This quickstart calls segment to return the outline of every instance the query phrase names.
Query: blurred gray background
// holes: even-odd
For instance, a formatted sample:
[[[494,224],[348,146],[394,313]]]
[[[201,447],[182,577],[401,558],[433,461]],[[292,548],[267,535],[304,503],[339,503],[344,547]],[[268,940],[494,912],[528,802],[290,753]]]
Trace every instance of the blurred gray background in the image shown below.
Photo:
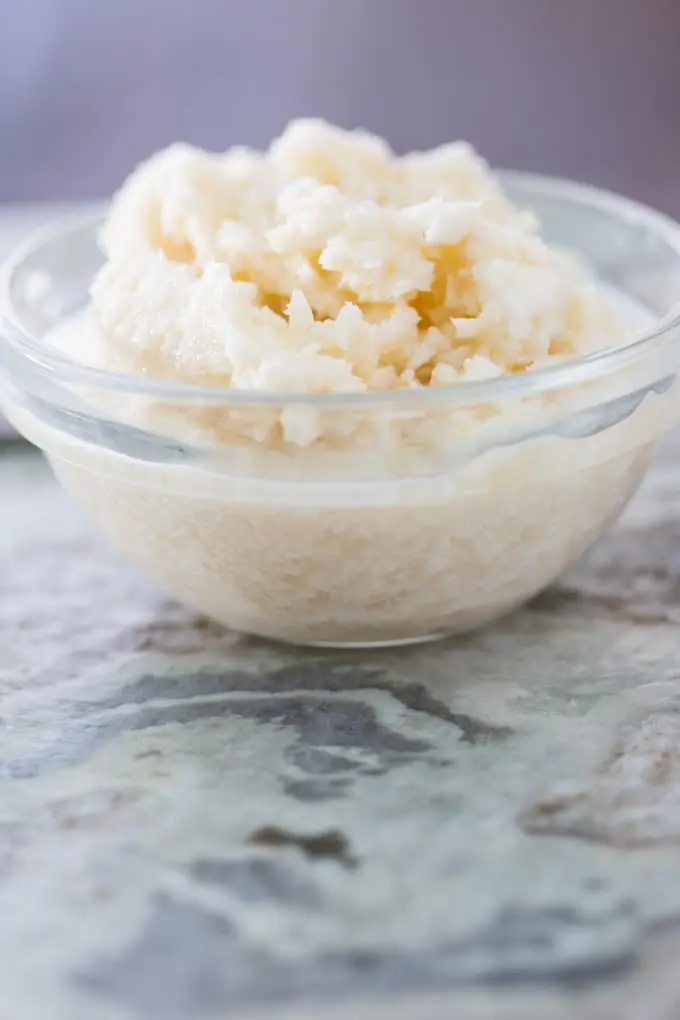
[[[680,0],[0,0],[0,202],[91,197],[107,194],[141,157],[177,138],[220,149],[237,142],[265,145],[293,115],[321,115],[347,126],[364,126],[385,135],[398,150],[428,146],[457,137],[469,138],[496,164],[565,174],[618,189],[680,215]]]

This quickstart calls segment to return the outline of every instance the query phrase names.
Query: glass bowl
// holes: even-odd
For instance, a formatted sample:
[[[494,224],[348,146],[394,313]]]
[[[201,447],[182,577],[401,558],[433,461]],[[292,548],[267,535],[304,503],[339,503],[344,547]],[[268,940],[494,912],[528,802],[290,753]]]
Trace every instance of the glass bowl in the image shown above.
[[[1,294],[4,321],[0,383],[3,408],[16,428],[45,451],[56,475],[114,547],[169,594],[236,630],[294,643],[344,647],[370,647],[423,641],[477,627],[512,610],[545,588],[615,520],[640,483],[656,443],[678,417],[677,371],[680,360],[680,226],[628,200],[578,185],[529,175],[503,174],[504,184],[514,202],[539,214],[548,241],[579,253],[602,282],[614,288],[639,327],[634,340],[595,355],[520,374],[447,388],[350,396],[261,393],[187,385],[108,371],[72,359],[44,339],[57,323],[86,304],[90,282],[102,259],[97,246],[98,216],[63,224],[25,245],[4,267]],[[283,439],[282,419],[289,435],[312,428],[321,438],[305,447]]]

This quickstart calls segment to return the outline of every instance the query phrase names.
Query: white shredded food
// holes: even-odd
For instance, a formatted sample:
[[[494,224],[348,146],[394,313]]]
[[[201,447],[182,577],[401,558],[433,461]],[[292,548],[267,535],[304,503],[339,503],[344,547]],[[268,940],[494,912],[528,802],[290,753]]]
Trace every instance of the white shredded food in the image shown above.
[[[485,163],[468,144],[454,143],[429,152],[396,157],[382,139],[310,119],[293,122],[265,154],[237,147],[217,154],[178,144],[156,155],[134,172],[116,198],[101,237],[107,260],[93,283],[90,315],[104,360],[118,369],[251,391],[355,393],[425,387],[492,378],[602,348],[620,339],[621,322],[578,264],[544,244],[533,215],[515,209],[504,196]]]
[[[265,155],[240,148],[219,155],[175,145],[136,170],[114,201],[100,240],[106,257],[84,314],[57,327],[52,340],[80,359],[114,370],[251,394],[253,401],[240,402],[227,392],[183,401],[103,389],[80,394],[105,420],[123,423],[113,434],[129,444],[116,452],[44,423],[20,406],[10,408],[16,425],[47,450],[56,472],[112,543],[166,590],[235,629],[292,641],[337,643],[406,641],[478,626],[530,598],[576,558],[622,509],[644,473],[654,439],[666,425],[664,403],[646,401],[622,424],[597,430],[597,405],[635,387],[629,380],[604,377],[587,386],[459,404],[444,392],[439,400],[388,399],[468,382],[505,377],[623,343],[642,320],[593,281],[577,261],[545,245],[533,216],[512,207],[473,148],[461,143],[397,158],[380,139],[307,120],[291,124]],[[173,437],[190,456],[176,463],[133,450],[139,427],[158,437]],[[567,419],[581,408],[594,409],[582,439],[554,433],[550,423]],[[377,394],[387,399],[350,402],[286,399],[285,394]],[[258,393],[281,393],[267,402]]]

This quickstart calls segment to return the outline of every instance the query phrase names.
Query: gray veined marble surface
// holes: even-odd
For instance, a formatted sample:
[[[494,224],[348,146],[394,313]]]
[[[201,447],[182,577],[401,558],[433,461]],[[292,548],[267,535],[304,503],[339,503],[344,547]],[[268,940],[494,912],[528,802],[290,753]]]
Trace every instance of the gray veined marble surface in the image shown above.
[[[675,1020],[680,1010],[680,444],[671,445],[622,524],[575,573],[521,614],[464,640],[414,650],[367,655],[305,653],[235,638],[165,602],[104,550],[56,488],[39,456],[18,444],[0,447],[0,1016],[18,1020],[220,1020],[245,1017],[551,1020]]]

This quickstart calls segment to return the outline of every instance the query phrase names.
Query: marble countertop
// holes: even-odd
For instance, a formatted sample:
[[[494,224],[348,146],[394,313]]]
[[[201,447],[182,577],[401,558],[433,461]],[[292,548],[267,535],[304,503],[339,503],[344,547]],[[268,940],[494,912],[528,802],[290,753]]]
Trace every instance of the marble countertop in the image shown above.
[[[623,522],[571,576],[519,615],[466,639],[409,651],[351,654],[301,652],[231,636],[164,601],[102,547],[57,489],[39,455],[18,443],[0,443],[0,1016],[18,1020],[225,1020],[253,1017],[451,1020],[567,1020],[673,1020],[680,1011],[680,710],[680,442],[671,443]]]

